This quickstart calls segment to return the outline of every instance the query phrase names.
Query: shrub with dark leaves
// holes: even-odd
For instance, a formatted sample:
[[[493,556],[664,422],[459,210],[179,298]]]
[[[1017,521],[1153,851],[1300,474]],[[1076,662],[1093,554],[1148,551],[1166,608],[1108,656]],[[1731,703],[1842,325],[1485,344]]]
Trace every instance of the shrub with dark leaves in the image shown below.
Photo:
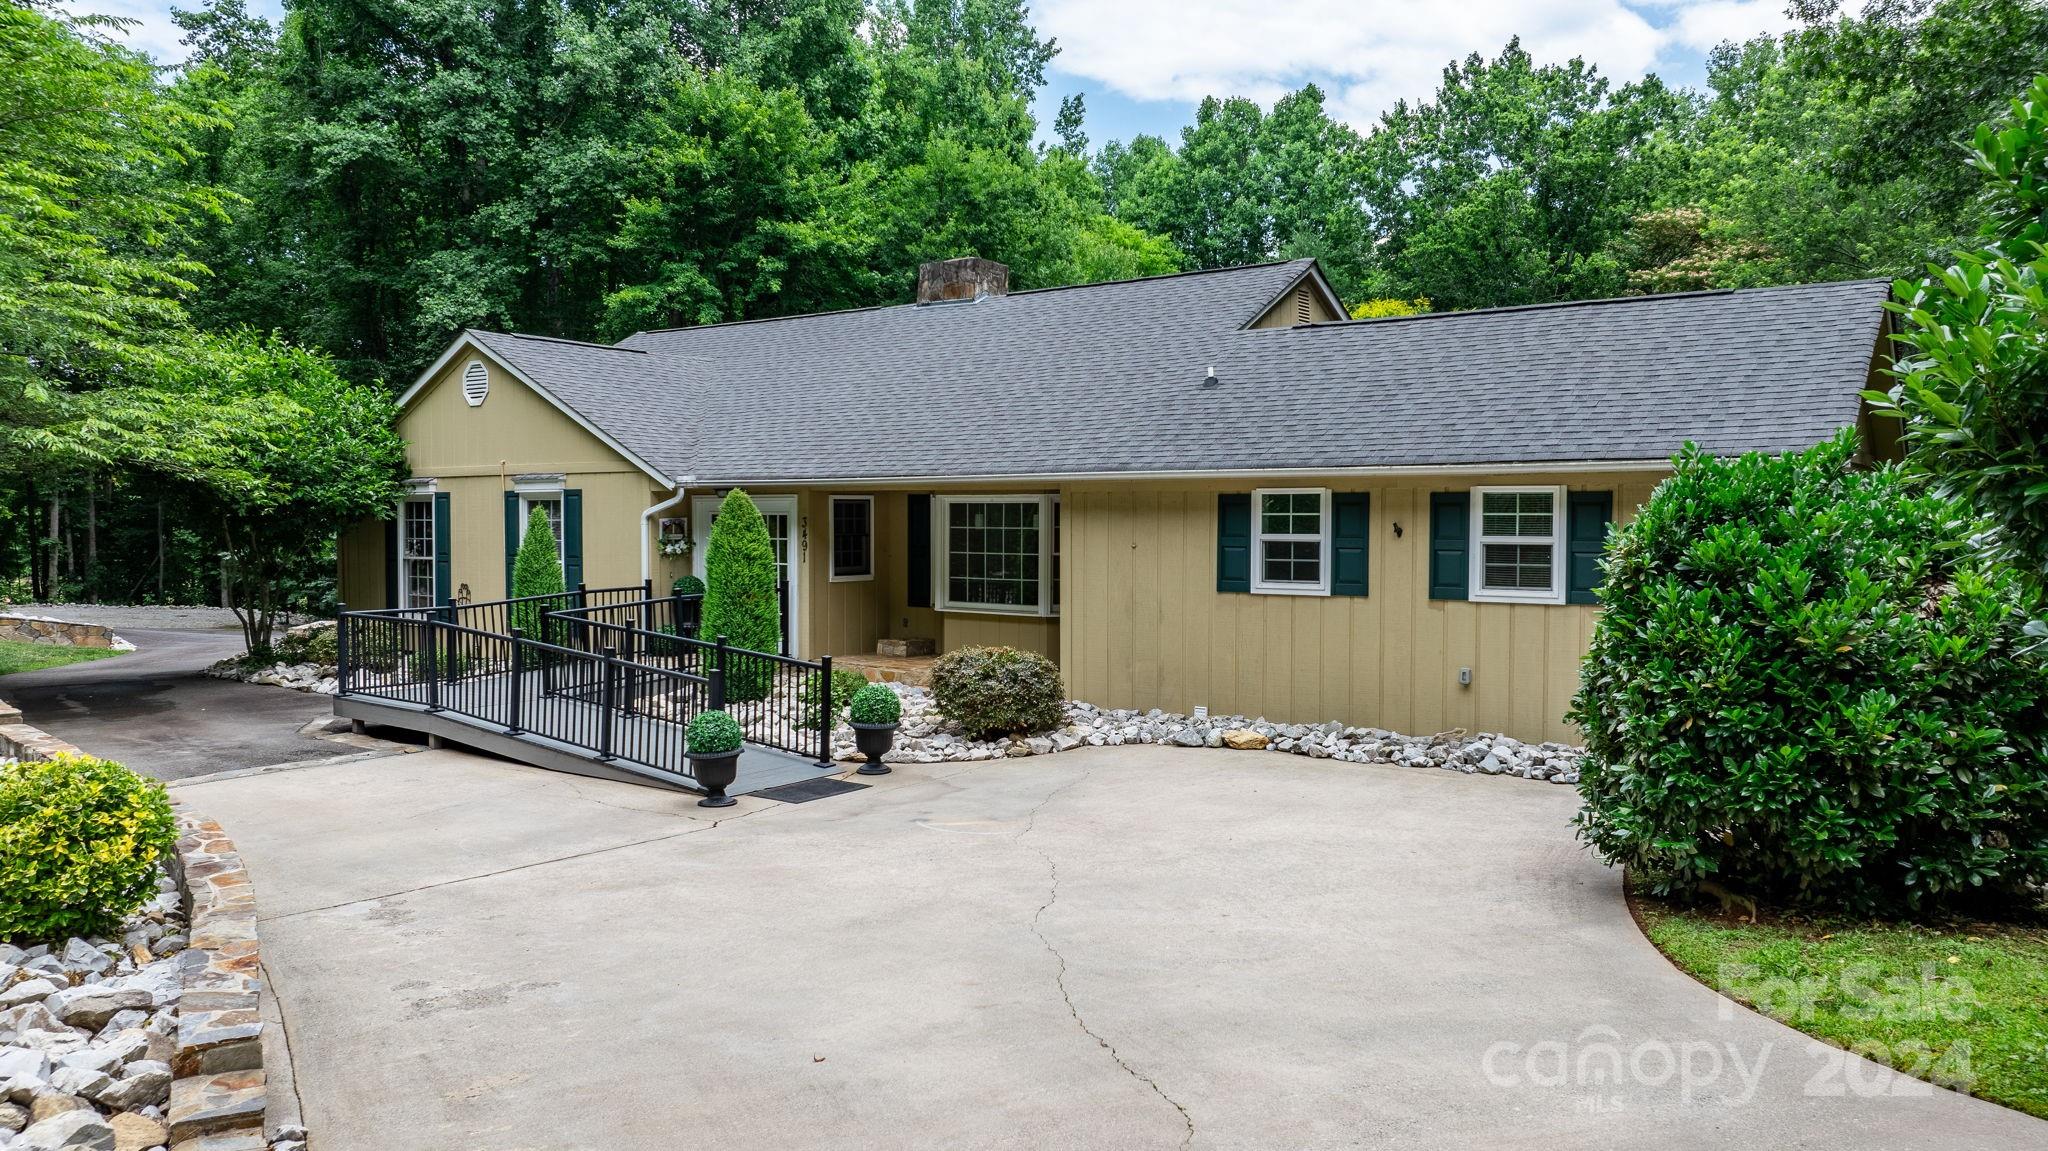
[[[938,710],[972,736],[1046,731],[1061,724],[1064,714],[1064,693],[1057,665],[1039,653],[1006,647],[969,647],[950,652],[936,660],[931,671],[931,687]]]
[[[1635,519],[1610,537],[1602,612],[1569,717],[1586,735],[1579,834],[1608,860],[1634,868],[1661,894],[1709,882],[1777,902],[1862,912],[1924,910],[2017,893],[2048,878],[2048,671],[2021,634],[2034,601],[2010,569],[1987,563],[1966,543],[1978,527],[1954,502],[1912,489],[1896,469],[1859,470],[1848,434],[1801,454],[1716,460],[1689,448]]]

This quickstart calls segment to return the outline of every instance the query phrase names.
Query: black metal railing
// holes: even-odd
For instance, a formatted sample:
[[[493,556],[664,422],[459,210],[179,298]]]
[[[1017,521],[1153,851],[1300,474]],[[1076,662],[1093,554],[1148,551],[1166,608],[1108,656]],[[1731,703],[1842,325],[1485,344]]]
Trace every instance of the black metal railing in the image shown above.
[[[585,651],[610,647],[629,665],[629,680],[638,668],[652,668],[705,676],[721,670],[723,689],[715,705],[733,715],[749,742],[815,757],[820,764],[830,764],[831,716],[835,715],[829,655],[814,661],[737,647],[721,636],[707,640],[697,635],[697,597],[670,596],[562,609],[547,613],[548,627],[569,645]]]
[[[497,727],[504,734],[549,740],[605,760],[620,758],[690,779],[683,734],[690,717],[706,709],[725,709],[738,721],[748,741],[830,762],[832,700],[831,659],[813,661],[735,647],[722,638],[700,639],[701,596],[654,596],[646,584],[626,588],[584,589],[551,595],[424,608],[340,611],[336,642],[340,694],[387,699]]]

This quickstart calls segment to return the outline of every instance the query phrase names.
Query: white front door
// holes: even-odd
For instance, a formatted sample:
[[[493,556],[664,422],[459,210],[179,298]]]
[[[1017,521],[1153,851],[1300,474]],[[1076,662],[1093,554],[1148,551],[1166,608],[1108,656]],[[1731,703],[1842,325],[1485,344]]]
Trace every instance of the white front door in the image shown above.
[[[798,520],[796,496],[760,496],[752,498],[764,519],[777,562],[779,578],[788,586],[788,618],[786,626],[791,654],[797,651],[796,637],[800,635],[799,579],[796,564],[795,532]],[[720,497],[700,496],[693,499],[691,525],[693,539],[692,570],[700,579],[704,577],[710,530],[722,501]]]

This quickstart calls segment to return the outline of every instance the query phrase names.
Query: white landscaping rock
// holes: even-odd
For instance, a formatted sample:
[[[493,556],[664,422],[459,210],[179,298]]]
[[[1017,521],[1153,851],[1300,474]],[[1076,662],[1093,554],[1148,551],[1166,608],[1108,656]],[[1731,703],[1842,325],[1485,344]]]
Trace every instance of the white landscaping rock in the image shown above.
[[[134,1009],[146,1009],[155,1005],[152,990],[95,984],[63,989],[48,996],[43,1002],[66,1025],[96,1029],[105,1025],[119,1011]]]
[[[1507,775],[1566,784],[1576,784],[1582,749],[1559,743],[1528,744],[1494,732],[1468,735],[1460,729],[1419,737],[1331,721],[1315,724],[1273,724],[1262,718],[1211,715],[1202,718],[1156,709],[1105,709],[1076,700],[1065,704],[1065,722],[1053,732],[1028,737],[981,740],[968,737],[938,712],[930,690],[893,683],[886,685],[901,699],[903,714],[895,745],[885,761],[915,763],[966,762],[1062,753],[1079,747],[1161,744],[1187,748],[1261,749],[1357,764],[1379,764],[1454,771],[1463,774]],[[859,760],[850,726],[839,724],[832,735],[832,758],[842,761]],[[798,712],[769,701],[770,714]]]
[[[11,1008],[22,1004],[44,1000],[58,990],[58,985],[45,978],[35,978],[16,983],[0,992],[0,1009]]]
[[[51,1060],[44,1052],[23,1047],[10,1046],[0,1050],[0,1082],[20,1077],[47,1080],[52,1068]]]
[[[48,1118],[27,1128],[8,1147],[8,1151],[113,1151],[115,1145],[113,1128],[102,1116],[90,1110],[71,1110]]]
[[[173,1077],[170,1065],[157,1061],[141,1060],[129,1065],[122,1079],[87,1093],[88,1097],[111,1109],[119,1111],[137,1110],[147,1106],[161,1105],[167,1101]]]

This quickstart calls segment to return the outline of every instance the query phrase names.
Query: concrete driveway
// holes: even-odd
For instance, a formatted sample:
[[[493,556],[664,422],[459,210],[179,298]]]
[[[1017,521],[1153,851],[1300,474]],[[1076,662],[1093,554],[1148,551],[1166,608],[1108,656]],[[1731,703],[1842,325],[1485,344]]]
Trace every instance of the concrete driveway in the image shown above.
[[[25,721],[89,751],[164,780],[334,755],[345,749],[300,733],[311,719],[332,715],[329,697],[205,677],[205,667],[244,650],[239,630],[182,628],[170,629],[121,626],[118,634],[138,647],[134,652],[110,658],[0,677],[0,697],[21,708]]]
[[[716,819],[681,795],[558,775],[446,751],[178,785],[179,795],[218,818],[241,845],[261,897],[267,970],[282,1005],[303,1111],[320,1151],[739,1148],[1708,1148],[1950,1148],[2048,1146],[2048,1124],[1891,1074],[1731,1005],[1666,964],[1629,921],[1617,879],[1572,842],[1570,790],[1530,783],[1240,753],[1125,746],[985,764],[902,767],[873,789],[797,806],[748,797]]]

